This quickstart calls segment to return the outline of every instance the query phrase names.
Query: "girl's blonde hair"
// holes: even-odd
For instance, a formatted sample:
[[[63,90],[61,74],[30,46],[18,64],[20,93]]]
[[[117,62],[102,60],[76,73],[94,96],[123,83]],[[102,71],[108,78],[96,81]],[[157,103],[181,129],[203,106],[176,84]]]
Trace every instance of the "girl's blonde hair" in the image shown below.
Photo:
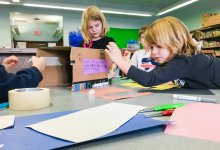
[[[92,6],[87,7],[87,9],[83,12],[82,17],[82,22],[81,29],[82,35],[84,39],[84,41],[88,44],[91,39],[92,41],[92,38],[88,31],[88,23],[90,20],[94,20],[97,21],[97,20],[101,21],[102,25],[102,30],[101,37],[104,37],[107,33],[109,31],[109,27],[108,27],[106,19],[104,15],[98,7],[92,5]]]
[[[145,35],[145,40],[148,44],[150,46],[151,44],[155,44],[161,46],[161,47],[165,47],[171,50],[173,54],[173,56],[177,54],[183,54],[189,56],[196,53],[197,51],[197,43],[195,43],[192,39],[192,38],[185,25],[178,19],[174,17],[169,16],[157,20],[149,26]]]

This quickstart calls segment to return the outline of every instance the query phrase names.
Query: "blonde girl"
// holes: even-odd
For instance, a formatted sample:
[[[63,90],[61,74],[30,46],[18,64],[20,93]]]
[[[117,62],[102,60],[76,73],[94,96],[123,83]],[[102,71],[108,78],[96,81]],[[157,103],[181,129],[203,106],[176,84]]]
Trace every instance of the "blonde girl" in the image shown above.
[[[82,17],[82,21],[81,30],[83,37],[84,40],[83,41],[80,45],[80,47],[89,48],[101,49],[105,49],[109,42],[114,42],[116,41],[112,38],[105,35],[109,32],[109,28],[107,24],[106,19],[104,15],[98,7],[94,6],[90,6],[83,12]]]
[[[157,20],[152,24],[149,27],[145,36],[145,40],[147,43],[151,52],[151,56],[154,60],[160,64],[158,67],[150,72],[146,72],[135,67],[124,61],[116,44],[112,42],[107,46],[109,51],[105,50],[110,56],[113,62],[115,62],[122,71],[130,78],[142,85],[147,86],[152,86],[164,83],[175,80],[180,82],[178,82],[180,87],[191,88],[203,88],[216,89],[220,88],[220,60],[213,56],[209,55],[205,55],[201,53],[195,53],[198,51],[197,45],[193,40],[185,25],[178,19],[174,17],[169,16]]]

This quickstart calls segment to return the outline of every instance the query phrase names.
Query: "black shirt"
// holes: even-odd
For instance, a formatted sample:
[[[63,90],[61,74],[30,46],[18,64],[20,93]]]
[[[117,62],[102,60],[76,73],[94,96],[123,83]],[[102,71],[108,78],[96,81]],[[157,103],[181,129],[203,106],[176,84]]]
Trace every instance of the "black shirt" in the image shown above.
[[[109,42],[115,42],[115,40],[113,38],[105,36],[105,37],[102,38],[96,41],[92,41],[92,46],[89,48],[100,49],[106,49],[106,45],[107,46]],[[84,41],[80,43],[79,47],[83,47],[83,45]],[[88,47],[88,45],[85,46]]]
[[[171,61],[155,69],[150,72],[146,72],[139,69],[133,66],[130,67],[127,76],[140,84],[144,86],[152,86],[164,83],[178,79],[180,79],[185,82],[184,83],[183,87],[190,88],[194,88],[201,89],[203,88],[216,89],[220,88],[220,59],[217,58],[213,56],[205,55],[201,53],[199,54],[191,56],[193,57],[188,57],[184,55],[178,55],[174,57]]]

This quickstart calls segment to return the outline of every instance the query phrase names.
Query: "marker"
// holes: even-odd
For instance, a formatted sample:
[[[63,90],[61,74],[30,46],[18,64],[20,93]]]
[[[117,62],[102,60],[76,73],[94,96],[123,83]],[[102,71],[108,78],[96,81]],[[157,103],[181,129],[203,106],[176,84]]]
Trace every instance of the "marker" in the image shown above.
[[[1,103],[0,106],[0,110],[6,109],[9,105],[9,103],[7,102],[3,103]]]
[[[215,103],[218,101],[216,99],[208,98],[198,97],[194,96],[182,95],[177,94],[173,94],[172,97],[176,99],[179,99],[192,101],[201,102]]]

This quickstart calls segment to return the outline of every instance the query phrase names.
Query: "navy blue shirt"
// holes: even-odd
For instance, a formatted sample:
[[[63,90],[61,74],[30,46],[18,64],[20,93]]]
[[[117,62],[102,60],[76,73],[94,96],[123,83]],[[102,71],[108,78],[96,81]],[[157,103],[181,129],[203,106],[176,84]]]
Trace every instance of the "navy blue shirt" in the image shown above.
[[[43,78],[42,74],[41,73],[37,68],[32,66],[32,67],[19,71],[15,74],[9,73],[6,71],[4,66],[2,65],[0,65],[0,103],[7,102],[8,100],[8,91],[17,88],[26,88],[37,87],[39,83]]]
[[[127,76],[138,83],[144,86],[152,86],[160,84],[179,79],[184,83],[183,87],[190,88],[204,89],[205,88],[212,89],[216,89],[220,88],[220,60],[216,57],[200,53],[189,58],[185,55],[178,55],[174,57],[171,61],[158,67],[150,72],[146,72],[137,68],[133,66],[130,67]]]

